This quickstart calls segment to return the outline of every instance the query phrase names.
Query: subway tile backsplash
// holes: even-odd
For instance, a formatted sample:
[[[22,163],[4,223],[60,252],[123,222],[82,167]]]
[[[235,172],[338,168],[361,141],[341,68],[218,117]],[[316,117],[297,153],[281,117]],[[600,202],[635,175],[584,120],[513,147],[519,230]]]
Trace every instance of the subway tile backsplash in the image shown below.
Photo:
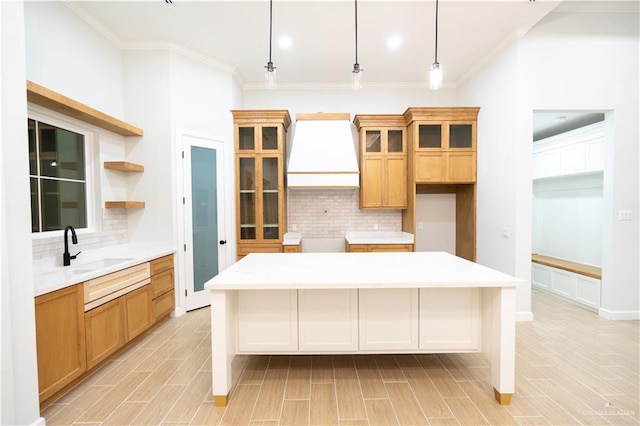
[[[88,234],[78,234],[78,245],[71,245],[71,241],[69,241],[70,246],[69,251],[73,254],[79,251],[94,249],[120,244],[124,244],[128,242],[127,212],[126,209],[103,209],[102,222],[102,231]],[[55,237],[34,239],[32,242],[33,254],[33,259],[40,259],[53,256],[61,256],[64,246],[63,239],[60,235]]]
[[[328,238],[343,237],[347,231],[373,231],[377,225],[377,230],[400,232],[402,224],[401,210],[362,210],[359,206],[360,189],[336,190],[324,190],[312,189],[306,190],[287,190],[288,230],[301,233],[303,238]]]

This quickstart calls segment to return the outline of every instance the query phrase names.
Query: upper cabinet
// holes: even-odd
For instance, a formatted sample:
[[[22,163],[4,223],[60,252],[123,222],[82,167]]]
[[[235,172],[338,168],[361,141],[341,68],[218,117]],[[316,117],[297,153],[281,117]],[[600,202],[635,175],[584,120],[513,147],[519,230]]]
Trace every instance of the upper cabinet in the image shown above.
[[[533,179],[537,179],[573,175],[582,173],[599,172],[603,170],[604,152],[604,122],[598,122],[593,124],[537,141],[533,145]]]
[[[415,183],[474,183],[476,179],[476,159],[477,117],[479,108],[473,107],[435,108],[408,108],[404,115],[408,130],[409,148],[413,155],[412,163]]]
[[[251,252],[281,252],[283,236],[286,231],[286,218],[284,180],[284,172],[286,132],[291,122],[288,110],[233,110],[234,126],[236,181],[236,221],[237,225],[238,259]]]
[[[360,207],[364,209],[403,209],[407,207],[407,133],[403,115],[356,115],[353,121],[359,132],[361,173],[360,178]]]

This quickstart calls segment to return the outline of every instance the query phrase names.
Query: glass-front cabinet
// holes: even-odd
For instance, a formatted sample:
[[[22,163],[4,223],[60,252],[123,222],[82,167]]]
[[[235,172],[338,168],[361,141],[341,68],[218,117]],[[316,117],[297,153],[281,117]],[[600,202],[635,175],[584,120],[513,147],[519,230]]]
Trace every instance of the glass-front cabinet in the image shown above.
[[[472,183],[476,181],[476,146],[477,132],[476,127],[478,108],[409,108],[405,113],[414,155],[414,174],[416,183]]]
[[[360,206],[364,209],[405,209],[407,205],[407,145],[406,130],[403,115],[355,115],[354,123],[358,129],[360,137],[360,163],[362,168],[360,178]]]
[[[284,177],[285,143],[286,132],[290,124],[290,117],[287,111],[279,110],[253,110],[239,111],[235,110],[231,112],[234,118],[236,165],[236,210],[238,259],[251,252],[281,252],[283,235],[286,231],[286,219]]]

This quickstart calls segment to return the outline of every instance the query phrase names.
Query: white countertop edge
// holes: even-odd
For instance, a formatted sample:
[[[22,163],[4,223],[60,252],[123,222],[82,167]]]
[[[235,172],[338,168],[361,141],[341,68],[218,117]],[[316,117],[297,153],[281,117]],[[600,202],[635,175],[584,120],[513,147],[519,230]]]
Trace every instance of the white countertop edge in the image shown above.
[[[231,284],[227,285],[223,284],[205,284],[205,290],[214,291],[232,291],[255,290],[314,290],[357,289],[403,289],[416,288],[427,289],[450,288],[514,288],[522,284],[522,280],[515,281],[488,283],[467,282],[449,283],[403,283],[396,284],[384,283],[340,283],[322,284],[318,283],[310,284],[276,283],[260,284],[249,284],[245,285]]]
[[[301,243],[301,233],[293,232],[286,232],[283,239],[282,245],[300,245]]]
[[[405,232],[379,231],[353,231],[345,233],[345,238],[348,244],[414,244],[414,238],[413,234]]]
[[[72,260],[70,266],[66,267],[58,265],[53,267],[49,266],[34,267],[34,293],[35,297],[68,287],[97,277],[159,258],[176,252],[176,248],[168,243],[161,242],[157,243],[132,243],[84,251],[80,255],[77,260]],[[92,270],[84,273],[74,273],[73,270],[82,270],[83,266],[106,258],[125,258],[129,260],[106,267]],[[42,259],[35,262],[44,265],[51,263],[51,259]],[[71,253],[75,251],[70,247]]]
[[[388,252],[384,253],[251,253],[207,282],[204,287],[208,290],[272,290],[295,289],[341,289],[374,288],[487,288],[516,287],[524,282],[521,279],[444,252]]]

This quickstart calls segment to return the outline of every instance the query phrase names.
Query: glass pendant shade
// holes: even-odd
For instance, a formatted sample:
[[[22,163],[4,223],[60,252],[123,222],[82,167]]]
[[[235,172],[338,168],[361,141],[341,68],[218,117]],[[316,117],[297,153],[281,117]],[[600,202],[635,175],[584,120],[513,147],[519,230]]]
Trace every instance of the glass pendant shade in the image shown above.
[[[351,88],[354,90],[358,90],[362,88],[363,70],[358,63],[356,63],[353,68],[351,80]]]
[[[433,91],[442,88],[442,71],[438,62],[433,62],[430,72],[430,87]]]
[[[276,67],[274,66],[272,62],[268,62],[266,67],[265,65],[265,72],[264,76],[265,88],[269,89],[273,89],[277,87],[276,72]]]

